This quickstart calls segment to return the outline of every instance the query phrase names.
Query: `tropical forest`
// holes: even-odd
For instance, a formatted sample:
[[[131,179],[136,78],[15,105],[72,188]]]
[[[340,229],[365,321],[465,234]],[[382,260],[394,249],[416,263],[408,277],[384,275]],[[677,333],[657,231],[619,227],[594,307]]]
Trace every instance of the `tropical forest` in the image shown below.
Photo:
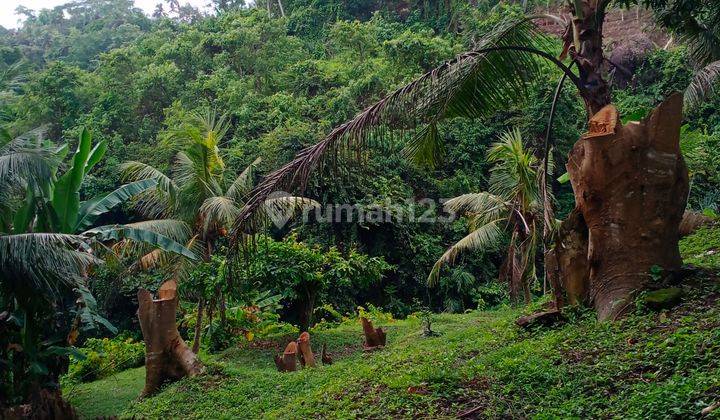
[[[713,0],[45,0],[3,0],[0,29],[0,419],[387,419],[626,419],[720,419],[720,2]]]

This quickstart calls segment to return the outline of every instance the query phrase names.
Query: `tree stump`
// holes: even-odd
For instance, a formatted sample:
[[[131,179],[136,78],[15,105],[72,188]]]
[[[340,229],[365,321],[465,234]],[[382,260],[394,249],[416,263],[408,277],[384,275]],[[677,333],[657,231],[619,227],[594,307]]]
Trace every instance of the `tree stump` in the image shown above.
[[[303,367],[315,367],[316,365],[314,355],[311,349],[310,342],[310,336],[308,332],[303,332],[297,341],[298,345],[300,361]]]
[[[575,145],[570,154],[567,168],[573,188],[577,211],[581,214],[587,229],[587,258],[588,280],[587,287],[589,302],[593,304],[600,320],[613,319],[625,313],[632,306],[634,293],[647,287],[650,268],[656,264],[669,272],[679,269],[681,261],[678,245],[680,224],[686,205],[688,190],[688,174],[679,146],[679,137],[682,118],[683,96],[676,92],[659,106],[644,120],[623,125],[614,105],[607,105],[594,115],[589,123],[589,131]]]
[[[361,320],[365,337],[365,341],[363,346],[365,351],[370,351],[386,346],[386,332],[381,328],[374,328],[372,322],[365,317],[361,317]]]
[[[297,344],[295,341],[291,341],[286,347],[282,355],[276,355],[274,358],[277,369],[281,372],[292,372],[297,370],[296,359],[297,361]]]
[[[327,351],[327,347],[326,344],[323,344],[321,352],[321,360],[324,365],[331,365],[333,362],[332,358],[328,355]]]
[[[143,288],[138,291],[138,316],[146,348],[146,381],[141,396],[148,396],[157,392],[163,383],[180,379],[185,376],[193,376],[204,372],[204,367],[197,357],[185,343],[178,333],[176,322],[176,311],[178,303],[178,299],[176,291],[177,285],[174,280],[164,282],[158,293],[158,299],[153,299],[152,294]]]

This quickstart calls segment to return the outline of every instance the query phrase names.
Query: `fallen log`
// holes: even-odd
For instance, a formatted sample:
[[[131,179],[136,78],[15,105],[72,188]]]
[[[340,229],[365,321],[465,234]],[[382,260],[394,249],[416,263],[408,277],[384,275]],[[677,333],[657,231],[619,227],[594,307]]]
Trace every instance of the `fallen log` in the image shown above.
[[[518,318],[515,323],[522,328],[527,328],[534,325],[540,325],[549,326],[562,319],[562,315],[560,311],[554,308],[547,311],[540,312]]]
[[[141,394],[142,397],[151,395],[157,392],[164,383],[176,380],[186,376],[194,376],[204,372],[204,367],[197,357],[185,343],[177,331],[176,312],[178,301],[176,290],[178,286],[174,280],[164,282],[158,292],[158,299],[153,299],[152,294],[143,288],[138,290],[138,317],[146,348],[146,377],[145,386]]]
[[[381,328],[374,328],[372,322],[365,317],[361,317],[361,320],[365,337],[365,341],[363,346],[365,351],[371,351],[380,348],[384,347],[386,344],[386,332]]]

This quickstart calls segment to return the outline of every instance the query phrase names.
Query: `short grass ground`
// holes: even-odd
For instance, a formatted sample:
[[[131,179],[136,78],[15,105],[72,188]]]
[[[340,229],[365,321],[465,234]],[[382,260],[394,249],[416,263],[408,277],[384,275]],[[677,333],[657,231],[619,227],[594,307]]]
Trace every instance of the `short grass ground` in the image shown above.
[[[568,311],[568,320],[554,327],[523,331],[514,326],[514,321],[525,309],[507,308],[456,315],[444,314],[434,316],[433,329],[442,335],[430,338],[422,337],[419,318],[383,323],[388,330],[388,345],[384,350],[367,354],[361,351],[362,332],[357,321],[311,334],[316,353],[324,342],[336,363],[292,373],[277,373],[271,356],[285,345],[287,339],[262,340],[204,358],[209,367],[207,374],[172,384],[155,397],[136,401],[144,380],[144,368],[129,370],[107,379],[63,390],[85,417],[114,415],[143,418],[449,418],[464,414],[471,418],[523,417],[546,418],[698,418],[704,408],[720,401],[720,283],[714,259],[704,269],[685,282],[683,303],[667,312],[650,312],[641,308],[626,319],[612,323],[598,323],[590,311]],[[692,246],[700,265],[704,251]],[[709,415],[720,419],[720,408]]]

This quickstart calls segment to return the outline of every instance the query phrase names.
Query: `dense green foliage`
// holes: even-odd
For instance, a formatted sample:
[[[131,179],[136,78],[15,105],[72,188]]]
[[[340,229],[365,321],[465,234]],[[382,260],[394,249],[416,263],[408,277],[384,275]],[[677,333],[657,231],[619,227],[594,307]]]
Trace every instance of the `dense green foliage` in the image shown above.
[[[380,257],[370,257],[350,248],[345,257],[334,247],[324,252],[317,246],[313,247],[301,242],[297,242],[295,236],[289,236],[285,241],[275,241],[270,238],[259,238],[256,252],[248,256],[248,266],[238,277],[241,282],[259,282],[257,287],[266,288],[283,297],[289,318],[298,321],[301,329],[306,330],[313,322],[315,308],[328,304],[338,313],[350,313],[354,311],[357,302],[362,302],[369,294],[369,289],[380,284],[383,274],[392,268]]]
[[[119,336],[112,339],[107,338],[97,339],[92,338],[85,341],[83,348],[78,349],[81,355],[72,358],[67,374],[64,378],[67,383],[82,382],[89,382],[111,376],[126,369],[144,365],[145,349],[144,343],[135,341],[131,338]]]
[[[117,327],[139,339],[135,297],[139,287],[154,291],[168,277],[180,281],[180,334],[212,354],[210,374],[177,385],[156,399],[128,407],[108,402],[109,411],[89,411],[87,393],[108,391],[134,397],[140,369],[122,373],[123,389],[101,381],[72,396],[89,414],[181,415],[200,416],[212,410],[280,416],[331,413],[342,417],[383,415],[454,415],[469,398],[488,400],[481,412],[491,416],[638,416],[650,405],[661,414],[696,415],[699,406],[717,397],[714,334],[699,311],[685,307],[670,319],[642,313],[616,326],[597,325],[581,312],[559,330],[520,333],[508,325],[519,310],[504,307],[513,286],[508,270],[519,273],[527,300],[543,293],[540,230],[542,199],[537,183],[548,113],[560,70],[523,54],[482,66],[479,86],[492,93],[511,86],[508,96],[456,89],[450,80],[440,93],[465,91],[439,110],[429,106],[432,122],[418,137],[409,132],[389,134],[384,126],[357,136],[355,148],[334,154],[302,192],[316,215],[271,225],[230,262],[228,233],[257,181],[388,93],[475,45],[481,34],[502,32],[559,52],[561,44],[521,27],[515,32],[494,31],[529,6],[551,7],[549,2],[370,0],[263,0],[248,8],[242,0],[214,0],[210,16],[174,2],[168,12],[161,6],[148,18],[129,1],[82,0],[36,12],[21,7],[26,22],[14,31],[0,29],[0,359],[0,404],[25,402],[30,386],[55,381],[74,353],[69,382],[97,378],[139,363],[142,344],[102,338]],[[718,11],[698,1],[628,0],[653,6],[658,20],[678,34],[679,45],[638,57],[640,64],[628,86],[612,93],[625,122],[642,118],[671,92],[692,86],[680,142],[692,178],[689,208],[720,213],[720,99],[710,87],[720,72],[719,51],[697,39],[717,39]],[[318,337],[342,355],[337,366],[282,377],[270,371],[266,340],[312,327],[319,320]],[[560,177],[570,147],[585,128],[583,107],[573,86],[562,91],[552,132],[554,168],[547,179]],[[358,344],[353,318],[358,306],[408,319],[392,325],[389,342],[405,345],[367,358],[346,349]],[[681,243],[686,262],[717,269],[717,230],[709,226]],[[444,199],[484,191],[502,199],[502,211],[476,198],[465,218],[437,223]],[[440,316],[435,325],[444,337],[418,340],[419,309],[460,313],[498,307],[499,312]],[[334,204],[356,204],[388,218],[355,217],[346,222],[330,218]],[[574,205],[569,184],[551,183],[556,218],[562,219]],[[451,243],[464,252],[450,269],[431,271]],[[491,143],[512,126],[517,140],[504,149]],[[500,76],[513,69],[520,80],[543,74],[525,86]],[[415,129],[423,124],[412,116],[391,123]],[[293,210],[308,209],[285,198],[276,201]],[[193,396],[201,389],[211,395],[199,403]],[[690,302],[701,302],[697,290],[688,290]],[[422,110],[424,102],[409,100],[405,103]],[[609,391],[601,397],[591,393],[602,386]],[[87,348],[85,360],[72,346]],[[710,356],[690,355],[698,347]]]

